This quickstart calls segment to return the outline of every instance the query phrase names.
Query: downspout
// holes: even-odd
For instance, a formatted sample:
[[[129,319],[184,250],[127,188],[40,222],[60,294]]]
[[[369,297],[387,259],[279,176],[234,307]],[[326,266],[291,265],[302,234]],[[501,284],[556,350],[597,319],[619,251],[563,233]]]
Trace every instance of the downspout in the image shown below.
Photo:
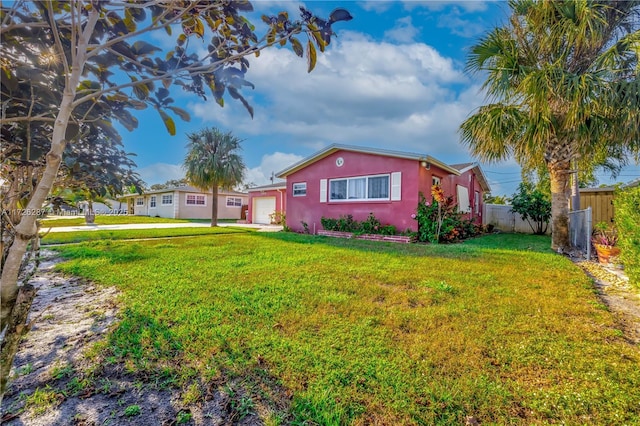
[[[281,189],[276,189],[277,192],[280,196],[280,210],[281,223],[282,221],[282,214],[284,213],[286,214],[286,212],[284,212],[284,207],[283,198],[285,194],[284,195],[281,191]],[[285,217],[285,222],[283,225],[287,226],[286,225],[286,216]]]
[[[476,216],[475,193],[475,175],[472,170],[470,172],[470,182],[471,180],[469,195],[468,193],[469,200],[469,204],[471,209],[470,214],[470,220],[474,220]]]

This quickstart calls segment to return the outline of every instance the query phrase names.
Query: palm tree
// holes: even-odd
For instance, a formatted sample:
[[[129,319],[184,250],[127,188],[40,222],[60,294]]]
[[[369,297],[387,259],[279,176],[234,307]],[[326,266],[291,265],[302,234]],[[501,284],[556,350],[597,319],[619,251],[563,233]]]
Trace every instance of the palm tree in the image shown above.
[[[473,47],[467,61],[467,71],[486,74],[485,89],[491,103],[481,107],[461,125],[462,139],[476,156],[485,161],[500,161],[513,156],[527,171],[545,166],[549,173],[552,202],[552,248],[559,251],[569,247],[568,215],[569,183],[573,161],[589,168],[612,159],[624,162],[632,155],[640,153],[639,128],[640,84],[638,80],[638,56],[640,37],[638,16],[640,9],[638,1],[552,1],[513,0],[509,2],[512,14],[507,24],[492,30]]]
[[[245,166],[242,159],[237,151],[241,150],[241,140],[229,132],[225,133],[216,128],[207,128],[187,135],[189,141],[187,145],[188,151],[184,163],[187,178],[193,185],[204,190],[211,188],[213,193],[211,211],[211,227],[217,226],[218,206],[218,196],[219,188],[230,189],[242,182]]]

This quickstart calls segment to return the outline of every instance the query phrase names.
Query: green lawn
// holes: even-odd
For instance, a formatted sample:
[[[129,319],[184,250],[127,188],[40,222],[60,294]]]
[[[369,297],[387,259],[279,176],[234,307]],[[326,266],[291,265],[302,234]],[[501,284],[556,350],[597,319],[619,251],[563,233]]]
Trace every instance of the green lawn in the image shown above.
[[[115,230],[104,230],[61,232],[53,232],[46,234],[40,243],[44,246],[52,244],[63,244],[84,242],[91,241],[108,241],[138,239],[175,237],[202,236],[206,235],[244,233],[257,231],[255,229],[236,227],[186,227],[182,228],[135,229]]]
[[[190,219],[175,219],[145,216],[123,215],[95,215],[95,224],[100,225],[128,224],[149,223],[174,223],[203,222],[210,223],[210,220]],[[62,227],[83,225],[86,223],[83,215],[71,218],[58,218],[42,219],[41,222],[42,230],[51,227]]]
[[[492,235],[453,245],[409,245],[333,239],[284,233],[270,234],[246,233],[164,241],[124,242],[95,242],[60,248],[69,261],[59,266],[61,270],[121,289],[122,319],[105,342],[91,351],[94,362],[121,365],[149,386],[176,385],[185,389],[183,399],[196,404],[204,393],[194,392],[240,377],[252,400],[273,409],[268,424],[464,424],[466,416],[474,416],[483,424],[639,424],[640,416],[640,355],[638,347],[628,344],[616,328],[612,315],[600,304],[587,277],[568,260],[549,251],[549,238],[520,235]]]

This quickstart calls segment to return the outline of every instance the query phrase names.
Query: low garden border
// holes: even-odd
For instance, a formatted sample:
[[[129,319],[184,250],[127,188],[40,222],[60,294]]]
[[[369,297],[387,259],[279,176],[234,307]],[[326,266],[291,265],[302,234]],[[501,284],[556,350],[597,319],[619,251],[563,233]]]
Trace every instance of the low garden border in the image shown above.
[[[341,238],[354,239],[366,240],[373,241],[380,241],[402,243],[411,243],[411,236],[395,235],[369,234],[357,234],[350,232],[332,231],[322,230],[318,230],[316,235]]]

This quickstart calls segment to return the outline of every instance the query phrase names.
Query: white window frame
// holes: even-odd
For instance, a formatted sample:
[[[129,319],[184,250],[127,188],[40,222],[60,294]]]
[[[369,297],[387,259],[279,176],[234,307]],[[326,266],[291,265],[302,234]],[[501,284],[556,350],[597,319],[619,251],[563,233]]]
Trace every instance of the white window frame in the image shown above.
[[[352,177],[330,179],[328,183],[329,191],[328,197],[330,202],[360,202],[383,201],[391,201],[391,174],[377,174],[375,175],[354,176]],[[385,198],[369,198],[368,189],[369,191],[369,178],[387,177],[388,185],[387,192],[388,196]],[[365,179],[365,198],[349,198],[349,180],[359,180],[361,179]],[[331,188],[331,184],[337,181],[347,181],[347,195],[345,199],[332,198]]]
[[[237,208],[241,208],[242,206],[242,198],[238,197],[234,197],[228,196],[226,198],[226,206],[228,207]],[[239,202],[239,204],[236,203]],[[231,200],[231,205],[230,203]]]
[[[432,186],[436,185],[441,186],[441,178],[438,176],[436,176],[432,175]]]
[[[154,195],[150,197],[149,209],[150,208],[156,208],[157,204],[157,197]]]
[[[293,183],[292,188],[292,192],[294,197],[302,197],[307,195],[307,183],[305,182],[300,182],[298,183]]]
[[[186,194],[185,199],[185,205],[190,206],[198,206],[202,207],[206,206],[206,195],[202,194]],[[197,202],[200,198],[203,202],[201,203]],[[190,201],[190,197],[192,198],[194,202],[188,202]]]
[[[137,197],[135,203],[136,206],[144,206],[144,197]]]
[[[173,205],[173,194],[163,194],[161,197],[161,205],[164,206]],[[167,201],[168,199],[168,203]]]

